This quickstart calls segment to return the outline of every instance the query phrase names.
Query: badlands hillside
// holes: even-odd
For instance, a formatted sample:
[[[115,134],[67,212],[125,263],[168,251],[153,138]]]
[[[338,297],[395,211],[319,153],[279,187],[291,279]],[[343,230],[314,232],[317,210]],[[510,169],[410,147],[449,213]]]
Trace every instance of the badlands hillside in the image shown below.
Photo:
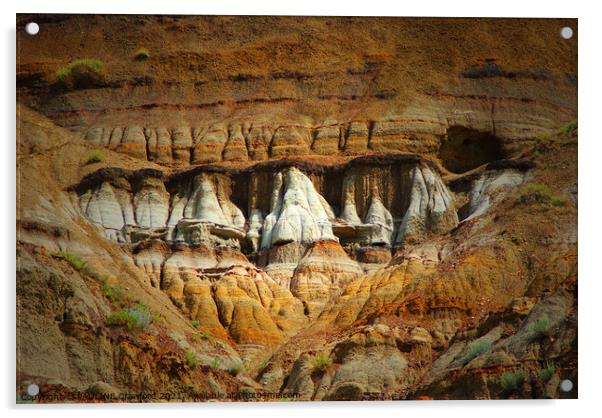
[[[25,402],[28,383],[40,385],[39,402],[76,401],[450,399],[577,398],[577,40],[558,37],[561,26],[577,27],[574,20],[372,18],[19,15],[17,19],[17,397]],[[41,24],[38,36],[27,35],[22,27],[31,20]],[[558,383],[567,378],[576,384],[570,392],[561,392]]]

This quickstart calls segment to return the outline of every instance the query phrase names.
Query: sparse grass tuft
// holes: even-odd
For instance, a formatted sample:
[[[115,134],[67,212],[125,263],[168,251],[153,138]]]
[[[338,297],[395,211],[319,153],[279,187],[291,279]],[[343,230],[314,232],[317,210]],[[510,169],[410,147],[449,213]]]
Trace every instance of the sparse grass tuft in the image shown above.
[[[88,268],[87,262],[80,256],[76,254],[72,253],[65,252],[62,252],[54,254],[55,257],[64,259],[77,271],[82,271],[86,272]]]
[[[191,325],[196,328],[198,328],[200,325],[200,321],[196,320],[192,320],[194,321],[191,321]]]
[[[492,342],[482,341],[475,341],[470,344],[467,351],[466,355],[463,357],[462,362],[466,364],[471,361],[475,358],[484,353],[490,350],[492,346]]]
[[[536,340],[544,337],[550,335],[552,330],[551,323],[550,319],[544,315],[534,321],[528,326],[527,331],[529,334],[531,340]]]
[[[211,363],[211,367],[216,370],[221,368],[221,363],[219,359],[220,358],[214,358]]]
[[[195,368],[199,363],[198,358],[197,360],[196,356],[192,350],[188,350],[186,353],[186,360],[189,366],[190,366],[193,368]]]
[[[543,369],[538,370],[538,375],[541,381],[545,382],[549,381],[556,371],[556,366],[553,364],[547,364],[545,368]]]
[[[578,125],[577,121],[573,121],[569,123],[561,128],[561,132],[568,135],[572,135],[578,132]]]
[[[208,330],[201,330],[200,333],[200,337],[204,339],[209,340],[213,339],[213,337],[212,333]]]
[[[518,197],[516,202],[520,204],[532,204],[537,203],[544,207],[556,207],[563,206],[564,202],[561,198],[554,196],[546,185],[537,183],[529,183],[523,188]]]
[[[86,88],[93,87],[101,84],[103,77],[103,64],[100,60],[93,58],[81,58],[73,61],[56,71],[56,75],[58,82],[64,87],[69,89]]]
[[[132,307],[111,313],[106,320],[106,324],[110,326],[126,326],[128,330],[143,329],[150,325],[152,319],[147,307],[141,304],[137,304]]]
[[[228,367],[227,368],[228,373],[229,373],[233,376],[237,376],[243,369],[243,365],[240,361],[236,361],[231,363],[230,363]]]
[[[113,304],[115,304],[121,302],[122,298],[123,292],[122,288],[119,286],[112,286],[106,283],[105,283],[102,288],[103,295]]]
[[[97,151],[92,151],[88,156],[86,163],[86,164],[90,164],[102,162],[104,159],[104,155],[101,151],[95,150]]]
[[[525,379],[525,372],[522,370],[518,370],[514,372],[507,372],[502,375],[500,382],[502,387],[505,392],[510,393],[515,392],[523,383]]]
[[[147,48],[140,48],[135,52],[134,56],[135,60],[139,61],[143,61],[149,59],[150,57],[150,53]]]
[[[321,354],[316,356],[311,360],[312,365],[317,369],[324,369],[332,363],[332,358],[325,354]]]

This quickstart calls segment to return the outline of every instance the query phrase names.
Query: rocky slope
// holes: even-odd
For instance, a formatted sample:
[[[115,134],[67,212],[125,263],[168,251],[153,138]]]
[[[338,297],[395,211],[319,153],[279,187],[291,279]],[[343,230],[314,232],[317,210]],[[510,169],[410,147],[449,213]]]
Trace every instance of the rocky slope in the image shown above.
[[[530,20],[528,25],[510,20],[368,19],[359,26],[354,18],[34,16],[43,26],[37,40],[18,35],[18,210],[17,214],[18,394],[32,381],[50,398],[97,401],[174,399],[437,399],[577,396],[559,391],[559,380],[577,378],[577,176],[576,116],[576,61],[557,58],[557,53],[576,54],[573,41],[550,40],[537,31],[554,30],[563,20]],[[96,56],[104,63],[100,77],[66,86],[54,71],[76,57]],[[137,28],[126,43],[118,28],[134,24]],[[69,35],[61,46],[51,40],[59,32]],[[143,60],[133,54],[140,46],[151,51]],[[33,17],[20,15],[20,26]]]

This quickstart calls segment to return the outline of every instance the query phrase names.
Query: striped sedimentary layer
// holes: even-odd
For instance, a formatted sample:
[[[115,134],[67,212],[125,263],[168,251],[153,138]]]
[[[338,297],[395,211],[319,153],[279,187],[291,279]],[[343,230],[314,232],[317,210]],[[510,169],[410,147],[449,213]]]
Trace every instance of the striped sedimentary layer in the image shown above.
[[[445,127],[438,121],[406,120],[404,121],[361,121],[317,127],[296,125],[288,126],[257,126],[251,123],[246,124],[172,127],[173,128],[132,126],[124,127],[93,127],[84,132],[84,139],[92,145],[101,146],[139,158],[166,164],[174,163],[199,164],[226,161],[257,161],[294,155],[357,155],[370,152],[400,151],[433,154],[438,150],[441,135],[445,135]]]
[[[106,237],[131,247],[137,264],[147,272],[153,286],[162,288],[176,304],[195,316],[197,290],[202,294],[211,281],[228,274],[233,268],[246,277],[259,269],[268,275],[269,282],[286,289],[303,302],[306,315],[317,315],[331,298],[357,276],[387,264],[393,247],[422,240],[431,235],[448,231],[458,223],[453,197],[433,166],[414,157],[386,159],[363,158],[335,167],[306,165],[271,164],[255,170],[194,170],[165,177],[159,172],[148,170],[133,172],[117,169],[106,169],[83,179],[72,191],[77,197],[82,215],[102,230]]]

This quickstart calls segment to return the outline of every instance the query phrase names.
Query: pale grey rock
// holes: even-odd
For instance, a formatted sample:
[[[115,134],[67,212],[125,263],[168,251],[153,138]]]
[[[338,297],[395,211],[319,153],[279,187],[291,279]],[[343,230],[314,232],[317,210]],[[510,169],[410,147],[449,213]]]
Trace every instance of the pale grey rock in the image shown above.
[[[275,245],[280,245],[292,242],[310,243],[319,240],[337,240],[332,231],[332,225],[329,219],[329,214],[333,211],[329,206],[325,206],[325,200],[321,199],[310,179],[296,168],[291,168],[282,173],[275,174],[274,187],[271,199],[272,210],[266,217],[264,221],[261,248],[265,249]]]
[[[295,394],[299,400],[310,400],[313,398],[314,390],[314,384],[311,375],[313,368],[311,362],[312,358],[308,355],[304,354],[295,362],[292,369],[283,392],[284,393]]]
[[[473,219],[486,213],[489,208],[503,199],[509,191],[519,186],[525,182],[527,174],[517,170],[508,169],[500,171],[489,171],[485,173],[473,182],[469,196],[469,202],[468,215],[462,222]]]
[[[215,237],[228,241],[219,243],[235,246],[240,246],[239,240],[244,238],[245,217],[241,210],[230,201],[222,196],[218,197],[213,183],[207,175],[202,174],[194,178],[193,185],[193,191],[183,209],[183,217],[178,221],[176,239],[182,239],[187,242],[193,243],[202,242],[215,242]],[[170,224],[175,220],[176,216],[170,219]]]
[[[164,183],[161,180],[153,178],[148,178],[144,180],[142,188],[135,194],[134,201],[136,220],[136,224],[143,227],[152,228],[161,228],[165,226],[169,215],[169,194],[165,189]]]
[[[368,244],[375,245],[385,245],[389,246],[391,243],[391,238],[393,231],[393,219],[391,214],[377,196],[372,196],[371,203],[365,218],[365,223],[372,226],[368,235]]]
[[[217,224],[230,226],[241,229],[244,227],[245,223],[244,213],[227,199],[218,199],[214,186],[211,180],[208,176],[201,174],[194,179],[192,194],[187,203],[184,209],[184,217]]]
[[[179,222],[184,216],[184,210],[186,206],[187,202],[187,198],[176,194],[172,196],[171,205],[171,210],[167,224],[167,238],[171,240],[178,241],[182,241],[183,239],[179,233],[180,231],[177,230],[177,226]]]
[[[208,269],[217,267],[218,261],[214,252],[208,250],[206,251],[178,251],[173,253],[165,262],[163,268],[164,272],[183,271],[188,271],[192,272],[196,275],[196,269]]]
[[[362,221],[358,215],[356,205],[355,189],[356,175],[350,175],[346,176],[343,182],[342,205],[342,210],[341,215],[338,217],[345,222],[351,225],[361,225]]]
[[[261,230],[263,226],[263,216],[260,210],[254,208],[249,218],[249,227],[246,236],[250,243],[254,252],[257,252],[259,249],[259,242],[261,234]]]
[[[103,182],[97,189],[84,193],[80,199],[80,208],[92,222],[109,229],[120,230],[125,225],[124,216],[122,209],[111,185],[107,182]]]
[[[429,232],[439,233],[452,229],[458,224],[458,220],[454,205],[454,199],[440,177],[427,166],[420,165],[412,169],[410,173],[411,188],[408,208],[402,219],[394,243],[399,244],[415,241],[422,241]]]
[[[407,385],[406,380],[407,361],[395,346],[386,344],[378,345],[359,346],[351,350],[344,356],[331,384],[327,399],[353,399],[357,395],[361,395],[365,392],[389,393],[398,391]],[[356,394],[353,388],[358,389]]]

